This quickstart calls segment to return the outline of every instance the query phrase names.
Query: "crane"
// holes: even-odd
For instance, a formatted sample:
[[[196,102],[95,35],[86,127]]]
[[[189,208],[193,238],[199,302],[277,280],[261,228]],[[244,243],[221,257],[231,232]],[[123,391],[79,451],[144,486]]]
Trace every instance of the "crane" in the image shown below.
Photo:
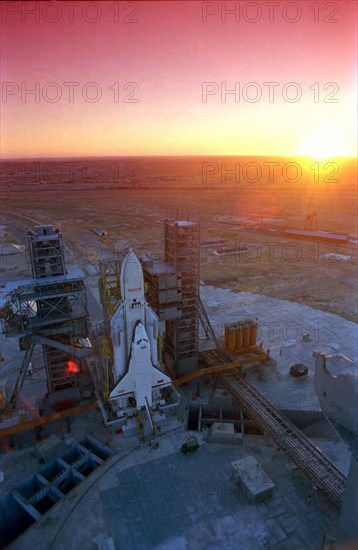
[[[317,212],[315,211],[307,215],[305,223],[304,230],[306,230],[306,227],[310,232],[313,228],[314,229],[317,231]],[[315,225],[315,227],[312,226]]]

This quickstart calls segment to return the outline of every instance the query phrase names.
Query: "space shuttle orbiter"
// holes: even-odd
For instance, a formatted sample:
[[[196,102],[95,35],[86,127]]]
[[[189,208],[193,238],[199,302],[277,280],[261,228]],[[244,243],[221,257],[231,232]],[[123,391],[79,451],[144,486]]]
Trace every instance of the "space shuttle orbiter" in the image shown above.
[[[171,379],[158,368],[157,347],[157,341],[159,333],[159,321],[157,315],[145,302],[143,273],[141,265],[135,253],[130,250],[122,263],[120,277],[120,283],[122,298],[110,322],[111,333],[114,355],[113,376],[115,385],[110,394],[110,399],[133,396],[139,411],[142,407],[149,408],[152,404],[152,392],[157,388],[164,388],[172,384]]]

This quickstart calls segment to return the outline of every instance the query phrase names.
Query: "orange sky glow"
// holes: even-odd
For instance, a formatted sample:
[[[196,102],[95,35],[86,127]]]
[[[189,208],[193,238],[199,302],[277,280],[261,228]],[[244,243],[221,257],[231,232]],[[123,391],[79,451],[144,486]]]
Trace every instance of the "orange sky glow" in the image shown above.
[[[334,3],[298,1],[269,7],[267,2],[104,2],[98,3],[2,2],[1,72],[2,86],[1,117],[1,158],[140,155],[300,155],[321,159],[333,156],[356,155],[356,64],[356,2],[342,0]]]

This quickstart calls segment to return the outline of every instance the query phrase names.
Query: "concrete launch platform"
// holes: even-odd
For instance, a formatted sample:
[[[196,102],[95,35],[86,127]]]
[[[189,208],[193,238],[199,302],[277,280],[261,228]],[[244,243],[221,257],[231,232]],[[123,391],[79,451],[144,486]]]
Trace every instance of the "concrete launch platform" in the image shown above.
[[[12,544],[11,548],[18,550],[35,547],[39,550],[81,548],[112,550],[116,548],[165,550],[211,548],[215,550],[238,548],[245,550],[269,548],[273,550],[296,550],[320,548],[325,533],[333,532],[337,524],[337,514],[312,486],[302,472],[272,443],[263,436],[245,434],[242,445],[203,442],[204,433],[194,433],[202,445],[194,454],[185,456],[180,453],[180,448],[190,435],[178,419],[175,429],[157,437],[158,447],[141,445],[135,436],[126,438],[111,431],[110,446],[116,453],[104,468],[100,467],[76,488],[60,503],[52,508],[40,522],[29,529]],[[326,353],[337,352],[331,345],[337,343],[340,352],[356,359],[357,325],[335,315],[290,302],[254,294],[232,292],[228,290],[202,286],[201,295],[217,334],[222,336],[224,324],[247,317],[257,318],[262,330],[259,339],[277,362],[277,367],[260,380],[255,372],[247,374],[249,380],[265,397],[279,408],[291,411],[320,411],[313,384],[314,358],[311,353],[316,350]],[[273,497],[258,504],[250,504],[242,494],[232,478],[231,463],[251,454],[275,485]],[[24,460],[31,455],[24,451],[14,451],[12,462],[6,454],[1,457],[0,467],[5,473],[7,491],[13,487],[15,477],[22,479],[37,467],[34,459]],[[312,432],[308,436],[346,476],[349,462],[349,452],[342,442]],[[71,437],[81,437],[84,428],[104,442],[108,433],[94,425],[95,412],[86,416],[86,427],[80,418],[74,420]],[[308,366],[308,376],[298,379],[289,376],[289,367],[299,360]],[[182,408],[191,403],[193,386],[182,390]],[[202,387],[201,396],[195,398],[195,403],[208,402],[210,389]],[[311,335],[308,341],[300,337],[307,333]],[[30,384],[34,380],[26,379],[25,386]]]
[[[115,455],[67,496],[61,506],[55,506],[41,521],[13,543],[11,550],[26,550],[33,545],[39,550],[49,549],[50,545],[59,550],[70,550],[78,547],[133,550],[150,549],[192,550],[208,548],[221,549],[263,550],[268,547],[273,550],[297,550],[319,548],[324,533],[334,527],[337,512],[313,490],[311,484],[276,447],[261,436],[247,435],[242,446],[204,443],[201,434],[194,433],[202,445],[194,454],[183,456],[179,447],[190,437],[182,428],[158,438],[159,447],[133,446]],[[231,462],[249,455],[253,455],[275,484],[274,498],[259,504],[251,504],[243,497],[232,478]]]
[[[222,338],[225,324],[248,318],[256,319],[259,327],[257,341],[262,344],[265,351],[269,348],[271,357],[277,362],[275,370],[263,370],[260,375],[248,373],[248,381],[267,399],[279,409],[283,409],[321,411],[313,380],[315,365],[314,351],[322,352],[327,355],[341,353],[356,361],[358,356],[358,325],[337,315],[312,308],[308,306],[259,294],[239,292],[208,286],[201,286],[200,294],[217,337]],[[304,363],[308,368],[308,375],[298,379],[292,377],[289,373],[290,367],[297,363]],[[308,340],[302,338],[306,334],[310,335]]]

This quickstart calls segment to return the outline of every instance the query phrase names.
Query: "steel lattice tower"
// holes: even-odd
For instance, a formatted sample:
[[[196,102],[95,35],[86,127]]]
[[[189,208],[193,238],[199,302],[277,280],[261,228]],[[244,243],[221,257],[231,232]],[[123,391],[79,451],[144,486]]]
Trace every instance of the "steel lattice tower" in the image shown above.
[[[200,242],[200,228],[199,223],[192,221],[176,221],[164,220],[164,261],[181,274],[182,312],[181,318],[166,321],[165,356],[169,368],[176,376],[192,372],[198,368],[198,330],[199,318],[198,314],[199,296]]]

